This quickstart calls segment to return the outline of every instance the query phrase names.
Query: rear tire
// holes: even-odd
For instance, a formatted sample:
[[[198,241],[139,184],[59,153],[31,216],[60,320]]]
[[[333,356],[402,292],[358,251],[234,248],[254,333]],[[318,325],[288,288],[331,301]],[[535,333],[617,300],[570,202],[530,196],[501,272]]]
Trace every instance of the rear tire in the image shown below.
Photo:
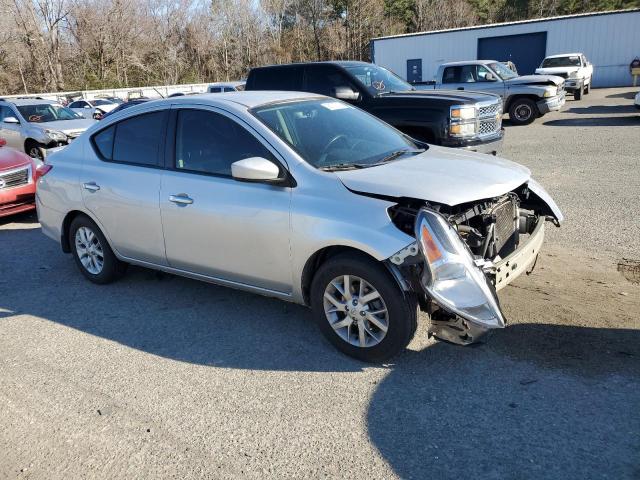
[[[509,108],[509,117],[512,124],[517,125],[527,125],[531,123],[540,115],[536,104],[533,100],[526,98],[520,98],[513,101]]]
[[[311,287],[311,305],[314,318],[323,335],[340,351],[350,356],[366,362],[381,362],[390,358],[404,350],[413,337],[417,327],[417,300],[411,295],[403,292],[396,281],[383,265],[362,255],[352,254],[342,254],[331,258],[321,265],[313,279]],[[349,292],[345,288],[346,282],[345,275],[349,280]],[[334,301],[328,300],[326,295],[330,296]],[[337,307],[335,301],[342,306]]]
[[[74,259],[82,274],[90,281],[97,284],[108,284],[118,279],[125,273],[127,264],[118,260],[100,229],[91,219],[81,214],[73,220],[69,228],[69,241]]]
[[[582,87],[574,92],[574,99],[580,101],[582,97]]]

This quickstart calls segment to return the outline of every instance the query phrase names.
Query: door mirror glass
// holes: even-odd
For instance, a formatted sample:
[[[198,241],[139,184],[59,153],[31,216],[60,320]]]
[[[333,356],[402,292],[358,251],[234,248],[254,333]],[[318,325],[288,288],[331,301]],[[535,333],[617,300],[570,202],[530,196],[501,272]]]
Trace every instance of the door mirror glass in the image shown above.
[[[12,116],[9,116],[4,118],[4,123],[11,124],[18,124],[20,123],[18,119],[16,117]]]
[[[356,91],[350,87],[346,86],[337,86],[334,90],[335,95],[334,96],[339,99],[349,101],[356,101],[360,99],[360,94]]]
[[[269,160],[261,157],[252,157],[234,162],[231,167],[233,179],[248,181],[263,181],[267,182],[272,181],[276,181],[280,179],[280,170],[278,166]]]
[[[496,81],[496,77],[492,74],[493,73],[487,72],[485,76],[485,81],[489,81],[491,82]]]

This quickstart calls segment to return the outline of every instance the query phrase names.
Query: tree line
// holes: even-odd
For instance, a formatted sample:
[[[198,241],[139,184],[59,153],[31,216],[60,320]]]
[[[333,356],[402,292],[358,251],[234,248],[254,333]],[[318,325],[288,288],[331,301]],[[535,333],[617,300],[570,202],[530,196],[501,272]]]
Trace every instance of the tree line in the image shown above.
[[[251,67],[265,64],[332,59],[369,60],[369,39],[379,36],[584,12],[639,7],[640,0],[0,0],[0,94],[145,86],[159,84],[197,83],[244,78]]]

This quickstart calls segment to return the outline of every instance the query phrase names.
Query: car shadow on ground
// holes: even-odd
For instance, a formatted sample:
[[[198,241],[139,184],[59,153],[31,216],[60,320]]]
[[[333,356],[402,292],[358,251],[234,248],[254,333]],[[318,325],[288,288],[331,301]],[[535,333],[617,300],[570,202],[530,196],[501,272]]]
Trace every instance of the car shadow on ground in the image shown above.
[[[462,348],[440,343],[419,352],[407,351],[378,387],[371,399],[367,420],[370,439],[400,478],[510,478],[514,479],[563,478],[632,478],[639,473],[640,443],[640,330],[601,329],[534,324],[519,324],[495,333],[485,344],[475,348]]]
[[[583,114],[632,114],[637,112],[637,109],[632,105],[594,105],[586,107],[573,107],[569,109],[564,111],[564,113]]]
[[[608,95],[607,94],[606,98],[620,98],[629,99],[633,100],[637,92],[633,91],[629,91],[631,92],[625,92]]]
[[[4,226],[10,224],[15,224],[18,226],[26,225],[24,226],[32,225],[37,222],[37,215],[35,211],[28,212],[2,217],[0,217],[0,226]]]
[[[626,116],[622,117],[599,117],[577,118],[568,118],[548,121],[544,122],[544,125],[549,126],[574,127],[602,127],[625,126],[635,126],[640,125],[640,116]]]

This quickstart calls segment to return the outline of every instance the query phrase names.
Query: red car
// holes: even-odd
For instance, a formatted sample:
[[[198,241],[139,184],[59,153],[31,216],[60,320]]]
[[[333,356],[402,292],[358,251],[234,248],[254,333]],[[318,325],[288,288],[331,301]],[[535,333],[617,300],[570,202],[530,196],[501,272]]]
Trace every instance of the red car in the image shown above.
[[[35,209],[35,198],[37,173],[37,169],[33,159],[25,154],[13,149],[6,147],[6,141],[0,137],[0,217],[4,217],[10,215]]]

